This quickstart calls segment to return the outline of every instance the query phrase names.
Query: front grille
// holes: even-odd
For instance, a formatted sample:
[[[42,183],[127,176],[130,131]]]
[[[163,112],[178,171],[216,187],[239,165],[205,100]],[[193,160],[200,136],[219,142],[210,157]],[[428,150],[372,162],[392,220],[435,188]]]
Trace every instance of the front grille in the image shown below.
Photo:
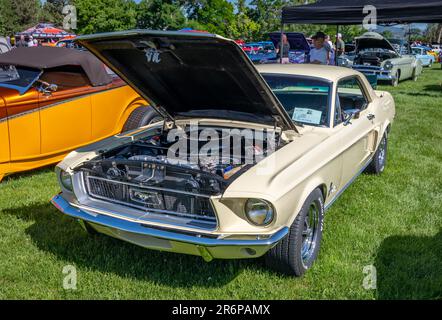
[[[185,192],[159,188],[142,186],[134,184],[115,181],[103,178],[91,176],[85,176],[87,191],[90,197],[111,202],[129,206],[148,212],[184,217],[199,220],[212,221],[216,221],[216,217],[208,196],[200,195],[189,192]]]

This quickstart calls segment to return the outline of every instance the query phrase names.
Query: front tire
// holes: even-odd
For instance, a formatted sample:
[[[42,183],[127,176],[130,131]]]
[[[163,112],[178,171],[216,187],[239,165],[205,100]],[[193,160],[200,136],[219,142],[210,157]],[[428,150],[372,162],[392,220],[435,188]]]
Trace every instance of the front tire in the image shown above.
[[[412,81],[416,82],[418,80],[417,69],[415,68],[413,72],[412,79]]]
[[[399,71],[397,71],[395,77],[395,79],[391,81],[393,82],[391,83],[393,87],[397,87],[399,85],[399,81],[400,75]]]
[[[161,121],[163,118],[152,108],[143,106],[137,108],[131,113],[123,127],[122,132],[130,131],[150,124],[156,122]]]
[[[324,213],[324,200],[321,190],[315,189],[306,200],[300,212],[291,226],[288,235],[279,243],[266,254],[265,259],[267,266],[276,271],[289,275],[299,277],[305,274],[306,271],[311,268],[318,254],[322,237]]]
[[[385,169],[387,161],[388,142],[388,138],[387,133],[385,133],[376,152],[375,153],[373,158],[366,171],[369,173],[378,175],[382,173]]]

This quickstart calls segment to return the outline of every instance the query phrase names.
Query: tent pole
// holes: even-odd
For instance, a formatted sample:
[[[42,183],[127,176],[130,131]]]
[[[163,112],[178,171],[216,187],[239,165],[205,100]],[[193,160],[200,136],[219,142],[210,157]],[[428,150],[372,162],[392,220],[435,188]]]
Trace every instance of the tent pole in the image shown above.
[[[339,24],[337,24],[336,27],[336,38],[335,36],[336,45],[337,47],[337,41],[340,28]],[[337,50],[335,50],[335,65],[338,66],[338,57]]]
[[[280,43],[279,53],[280,59],[280,64],[284,63],[283,62],[283,52],[284,48],[283,41],[284,28],[284,24],[282,21],[281,25]],[[280,19],[282,20],[282,18]]]

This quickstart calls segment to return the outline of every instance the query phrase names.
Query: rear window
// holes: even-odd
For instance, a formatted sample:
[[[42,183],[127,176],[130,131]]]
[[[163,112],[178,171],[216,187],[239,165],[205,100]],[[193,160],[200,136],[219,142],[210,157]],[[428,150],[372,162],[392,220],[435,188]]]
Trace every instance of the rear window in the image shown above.
[[[288,75],[263,74],[264,78],[286,111],[294,122],[314,126],[329,126],[330,109],[331,83],[326,80]]]
[[[0,84],[8,84],[22,87],[26,87],[33,83],[35,79],[39,76],[40,72],[39,70],[27,68],[18,67],[10,66],[0,66]]]
[[[12,88],[20,91],[21,95],[23,93],[37,80],[41,73],[41,71],[35,69],[11,66],[0,66],[0,87]]]

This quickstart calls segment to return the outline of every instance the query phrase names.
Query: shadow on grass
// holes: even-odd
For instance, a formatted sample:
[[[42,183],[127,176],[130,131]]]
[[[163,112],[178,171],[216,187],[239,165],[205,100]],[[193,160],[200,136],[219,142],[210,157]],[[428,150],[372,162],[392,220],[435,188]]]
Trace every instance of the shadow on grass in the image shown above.
[[[26,178],[35,175],[45,173],[53,173],[55,169],[55,165],[50,165],[37,169],[36,169],[20,172],[9,175],[5,177],[4,178],[1,183],[11,181],[17,180],[22,178]]]
[[[379,299],[442,299],[442,230],[434,237],[396,236],[390,237],[384,240],[378,252],[375,264],[377,271],[377,290]]]
[[[426,91],[441,93],[442,93],[442,85],[440,84],[435,84],[431,85],[426,85],[423,90]]]
[[[3,214],[8,214],[27,221],[36,221],[26,231],[38,248],[55,255],[60,259],[82,268],[96,270],[103,273],[114,273],[120,276],[140,280],[147,280],[174,287],[189,287],[193,286],[208,287],[219,287],[232,281],[244,268],[255,269],[261,269],[261,260],[254,261],[248,260],[215,260],[209,263],[204,262],[201,257],[197,257],[150,250],[102,235],[87,235],[74,220],[60,213],[49,203],[10,209],[2,209]]]

